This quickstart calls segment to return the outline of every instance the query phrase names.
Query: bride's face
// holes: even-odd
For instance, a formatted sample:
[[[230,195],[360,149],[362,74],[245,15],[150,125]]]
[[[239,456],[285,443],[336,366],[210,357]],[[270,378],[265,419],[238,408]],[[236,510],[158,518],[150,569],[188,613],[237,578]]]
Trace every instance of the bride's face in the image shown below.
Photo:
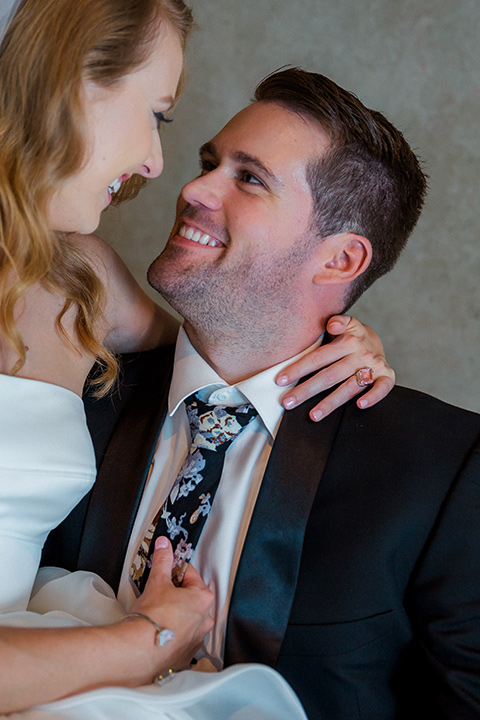
[[[158,177],[163,167],[162,150],[158,130],[164,115],[172,108],[183,64],[183,53],[180,41],[175,31],[168,26],[163,26],[146,63],[134,72],[126,76],[111,88],[103,88],[91,82],[84,82],[87,160],[76,174],[61,182],[50,203],[48,214],[50,228],[57,231],[88,233],[93,232],[98,226],[101,212],[110,204],[112,193],[118,190],[121,184],[135,173],[150,178]]]

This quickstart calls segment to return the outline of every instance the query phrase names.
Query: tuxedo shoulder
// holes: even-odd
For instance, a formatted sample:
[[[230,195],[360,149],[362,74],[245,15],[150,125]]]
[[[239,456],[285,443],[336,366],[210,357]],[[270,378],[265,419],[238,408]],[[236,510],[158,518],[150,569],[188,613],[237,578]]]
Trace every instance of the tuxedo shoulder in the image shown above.
[[[142,407],[147,406],[153,396],[160,397],[167,393],[172,374],[175,349],[175,345],[169,345],[151,350],[122,355],[118,357],[119,371],[117,381],[112,391],[101,397],[96,397],[91,387],[87,386],[87,390],[83,397],[89,428],[96,444],[99,437],[106,438],[99,444],[104,445],[110,436],[119,417],[124,413],[129,413],[132,406],[137,407],[136,412],[142,412]]]
[[[399,444],[406,438],[413,439],[446,450],[455,448],[469,448],[476,443],[480,443],[480,414],[449,404],[437,398],[422,392],[397,385],[387,397],[369,410],[359,410],[353,402],[350,407],[351,418],[357,426],[362,426],[379,435],[395,438]]]
[[[133,379],[137,377],[140,381],[146,370],[155,374],[162,373],[173,364],[175,349],[175,344],[165,345],[151,350],[120,355],[118,359],[120,368],[119,379],[120,384],[128,379]]]
[[[130,353],[119,354],[117,358],[118,366],[118,376],[112,391],[105,396],[107,402],[119,395],[127,388],[150,382],[152,378],[170,374],[173,367],[175,344],[170,344],[152,350]],[[88,404],[95,401],[94,387],[87,379],[84,396],[84,401]],[[88,379],[94,378],[101,368],[97,363],[93,368]]]
[[[386,399],[385,409],[395,407],[409,409],[414,409],[419,412],[428,416],[438,415],[438,419],[456,418],[466,423],[470,423],[474,426],[480,426],[480,414],[448,403],[424,392],[401,386],[395,386]]]

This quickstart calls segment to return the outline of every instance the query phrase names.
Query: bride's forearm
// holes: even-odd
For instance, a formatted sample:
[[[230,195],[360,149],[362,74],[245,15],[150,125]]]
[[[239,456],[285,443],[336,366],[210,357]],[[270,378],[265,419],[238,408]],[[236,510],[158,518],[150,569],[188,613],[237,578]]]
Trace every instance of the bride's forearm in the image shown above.
[[[140,618],[130,618],[110,626],[96,627],[53,628],[0,628],[0,713],[17,711],[91,689],[112,685],[134,687],[151,682],[155,674],[165,672],[175,659],[175,641],[162,647],[156,647],[154,641],[155,629]]]
[[[58,628],[26,628],[0,626],[0,713],[14,712],[92,689],[108,686],[135,687],[150,683],[156,675],[163,674],[170,668],[177,670],[186,667],[202,644],[205,634],[211,630],[213,621],[210,614],[213,596],[192,566],[188,568],[182,587],[175,587],[170,579],[173,557],[170,543],[164,538],[156,540],[150,575],[143,594],[133,605],[132,612],[141,613],[144,617],[128,617],[111,625]],[[175,637],[159,648],[157,629],[144,615],[153,619],[158,626],[173,630]]]

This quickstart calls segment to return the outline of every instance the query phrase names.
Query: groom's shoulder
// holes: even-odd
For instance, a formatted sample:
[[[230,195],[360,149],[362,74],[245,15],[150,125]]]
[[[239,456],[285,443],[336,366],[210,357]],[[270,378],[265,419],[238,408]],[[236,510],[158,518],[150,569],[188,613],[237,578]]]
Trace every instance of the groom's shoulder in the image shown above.
[[[470,446],[474,443],[480,441],[480,414],[448,403],[424,392],[400,386],[396,386],[386,398],[368,410],[358,410],[355,406],[351,411],[353,422],[366,427],[377,435],[391,437],[401,444],[407,436],[442,448],[446,452],[454,446]]]
[[[94,386],[87,381],[84,401],[87,411],[98,409],[103,406],[117,409],[127,402],[140,391],[148,387],[163,386],[170,383],[173,367],[175,345],[168,345],[152,350],[122,355],[118,355],[118,365],[119,369],[117,378],[112,390],[106,394],[100,397],[96,394]],[[93,368],[92,375],[94,375],[97,369]]]
[[[156,384],[166,382],[170,383],[173,367],[175,348],[175,344],[161,347],[152,350],[129,354],[119,355],[119,377],[116,391],[120,394],[126,390],[134,391],[135,387],[149,383]]]
[[[454,418],[461,422],[474,425],[480,425],[480,414],[449,403],[425,392],[397,385],[387,397],[388,402],[385,405],[383,410],[393,412],[400,412],[404,411],[408,413],[415,411],[415,417],[441,420],[445,419]],[[382,402],[377,405],[381,406]]]
[[[166,401],[172,375],[175,346],[170,345],[149,351],[122,355],[118,358],[119,366],[118,378],[112,390],[99,398],[95,393],[94,386],[88,386],[83,398],[84,402],[88,426],[93,439],[96,451],[101,454],[112,436],[121,416],[148,417],[154,405]]]

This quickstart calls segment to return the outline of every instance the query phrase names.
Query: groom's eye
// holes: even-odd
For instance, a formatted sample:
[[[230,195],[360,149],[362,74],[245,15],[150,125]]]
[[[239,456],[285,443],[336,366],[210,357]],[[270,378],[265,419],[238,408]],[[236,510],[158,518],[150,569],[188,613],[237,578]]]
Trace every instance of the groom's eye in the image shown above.
[[[263,186],[263,182],[250,172],[246,170],[239,173],[239,179],[243,182],[247,183],[248,184],[254,184],[258,185]]]
[[[201,174],[203,175],[208,173],[214,170],[216,167],[215,163],[213,161],[205,159],[200,159],[200,166]]]

